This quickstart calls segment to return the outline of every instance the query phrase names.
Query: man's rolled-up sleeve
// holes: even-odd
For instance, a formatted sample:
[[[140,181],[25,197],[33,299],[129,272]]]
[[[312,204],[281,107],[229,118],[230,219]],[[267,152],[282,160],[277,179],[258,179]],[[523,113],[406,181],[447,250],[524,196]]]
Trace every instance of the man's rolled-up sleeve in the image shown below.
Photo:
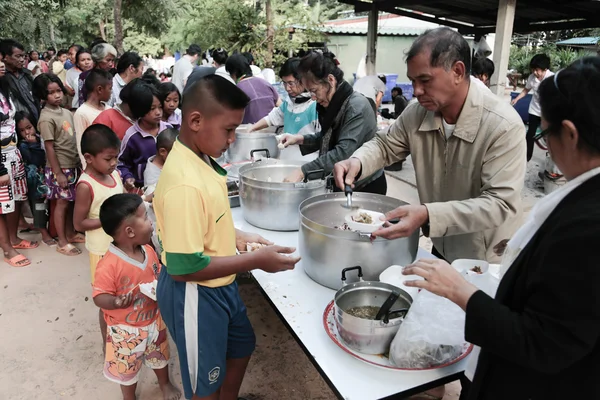
[[[493,135],[497,137],[491,144],[484,157],[481,174],[481,193],[478,197],[465,200],[434,203],[425,203],[429,213],[430,237],[441,237],[468,233],[479,232],[501,226],[504,222],[518,214],[520,210],[521,196],[526,168],[526,143],[522,124],[512,124],[508,121],[504,121]]]

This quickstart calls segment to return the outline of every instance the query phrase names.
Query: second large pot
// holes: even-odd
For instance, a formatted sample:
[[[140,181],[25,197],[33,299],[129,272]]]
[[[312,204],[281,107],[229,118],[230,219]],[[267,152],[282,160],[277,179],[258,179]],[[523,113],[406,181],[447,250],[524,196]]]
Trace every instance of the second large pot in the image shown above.
[[[250,161],[252,157],[251,151],[258,149],[266,149],[270,152],[268,157],[278,158],[280,154],[278,143],[275,132],[269,132],[269,128],[255,132],[248,132],[249,126],[247,125],[242,125],[235,131],[235,140],[230,146],[226,153],[226,159],[231,163],[235,163],[245,161]]]
[[[391,240],[380,238],[371,241],[370,235],[352,231],[344,231],[334,228],[344,224],[345,217],[350,211],[341,206],[347,202],[344,193],[331,193],[309,198],[300,204],[299,252],[302,258],[301,263],[307,274],[317,283],[335,290],[341,288],[340,275],[344,268],[361,265],[366,281],[378,281],[380,273],[392,265],[408,265],[415,260],[418,250],[419,230],[408,237]],[[353,203],[367,210],[385,213],[408,203],[393,198],[375,194],[354,192]]]
[[[244,218],[253,225],[264,229],[278,231],[295,231],[299,229],[299,205],[306,199],[326,192],[326,184],[322,170],[309,173],[306,178],[316,180],[307,180],[297,183],[283,182],[285,178],[303,165],[304,161],[297,161],[266,159],[260,160],[240,167],[239,171],[240,185],[240,201]]]

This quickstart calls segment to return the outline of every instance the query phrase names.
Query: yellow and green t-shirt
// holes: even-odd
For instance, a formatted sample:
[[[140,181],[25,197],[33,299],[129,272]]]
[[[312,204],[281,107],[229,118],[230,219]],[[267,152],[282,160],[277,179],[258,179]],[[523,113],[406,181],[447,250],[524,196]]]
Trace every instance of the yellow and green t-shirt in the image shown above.
[[[232,256],[236,254],[235,230],[227,196],[226,171],[211,159],[212,166],[208,165],[204,160],[184,145],[178,139],[174,144],[162,171],[153,202],[156,216],[158,235],[161,245],[162,259],[166,266],[168,273],[172,275],[185,275],[199,271],[207,267],[211,261],[211,256]],[[228,285],[234,281],[235,275],[196,283],[209,287],[218,287]]]

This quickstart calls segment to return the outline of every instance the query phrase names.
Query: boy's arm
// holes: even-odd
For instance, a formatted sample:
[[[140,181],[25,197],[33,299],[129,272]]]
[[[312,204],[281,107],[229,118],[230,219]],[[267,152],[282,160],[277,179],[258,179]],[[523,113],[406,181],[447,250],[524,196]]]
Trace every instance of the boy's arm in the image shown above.
[[[80,232],[92,231],[101,228],[101,224],[99,219],[92,219],[88,218],[89,211],[93,200],[93,193],[91,188],[87,182],[79,182],[76,187],[76,200],[74,206],[73,222],[76,230]]]
[[[128,308],[131,304],[133,300],[133,296],[132,291],[124,295],[116,296],[107,293],[99,294],[93,298],[95,305],[100,308],[106,310],[113,310],[123,308]]]

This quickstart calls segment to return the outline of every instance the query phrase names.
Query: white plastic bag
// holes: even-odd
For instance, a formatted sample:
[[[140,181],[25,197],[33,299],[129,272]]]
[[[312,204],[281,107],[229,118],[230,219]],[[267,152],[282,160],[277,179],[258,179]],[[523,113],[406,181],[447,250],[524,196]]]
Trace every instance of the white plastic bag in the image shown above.
[[[421,290],[417,296],[406,317],[399,329],[391,345],[389,355],[391,362],[399,368],[428,368],[436,366],[452,361],[461,355],[464,349],[464,334],[465,314],[462,309],[447,299],[433,294],[425,290]]]

